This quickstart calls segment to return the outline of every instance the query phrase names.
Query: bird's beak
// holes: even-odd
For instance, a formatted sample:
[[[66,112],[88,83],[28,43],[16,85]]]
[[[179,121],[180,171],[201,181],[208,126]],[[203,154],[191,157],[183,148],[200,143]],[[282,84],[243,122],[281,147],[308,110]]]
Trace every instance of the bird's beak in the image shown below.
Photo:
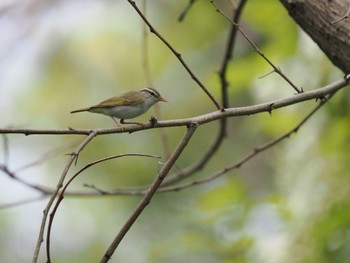
[[[160,100],[160,101],[167,102],[169,102],[167,100],[161,97]]]

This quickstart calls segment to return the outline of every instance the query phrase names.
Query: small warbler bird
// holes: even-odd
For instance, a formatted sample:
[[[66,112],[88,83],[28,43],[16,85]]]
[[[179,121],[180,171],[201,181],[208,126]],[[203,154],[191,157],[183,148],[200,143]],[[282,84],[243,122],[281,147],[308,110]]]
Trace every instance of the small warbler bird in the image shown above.
[[[137,91],[130,91],[115,97],[110,98],[90,107],[85,108],[71,111],[71,113],[83,112],[87,111],[88,112],[103,114],[111,117],[116,123],[119,127],[123,128],[122,124],[137,124],[144,127],[144,124],[135,122],[125,122],[124,119],[131,119],[143,114],[148,110],[151,106],[160,101],[167,102],[167,100],[163,98],[158,91],[153,88],[148,87]],[[116,119],[115,118],[120,119],[120,125]]]

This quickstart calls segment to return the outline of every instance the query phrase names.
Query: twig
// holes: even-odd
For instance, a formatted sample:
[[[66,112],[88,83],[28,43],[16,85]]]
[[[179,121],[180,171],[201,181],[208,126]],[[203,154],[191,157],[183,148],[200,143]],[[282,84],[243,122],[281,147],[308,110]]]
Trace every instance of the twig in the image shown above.
[[[197,127],[199,124],[193,123],[189,125],[186,133],[171,156],[166,162],[157,176],[147,191],[147,192],[137,206],[135,210],[123,226],[110,245],[102,258],[100,262],[103,263],[108,262],[111,257],[122,240],[131,227],[135,222],[139,216],[149,203],[155,193],[163,181],[178,158],[186,147]]]
[[[149,56],[149,49],[147,25],[144,23],[142,23],[142,32],[143,30],[142,39],[142,62],[145,78],[148,85],[149,86],[153,87],[153,83],[152,76],[150,69]],[[142,3],[143,14],[146,16],[147,12],[147,0],[143,0]]]
[[[90,163],[86,165],[73,175],[67,182],[62,189],[59,195],[55,205],[50,214],[50,219],[48,225],[46,244],[47,260],[47,262],[51,262],[50,250],[50,246],[51,232],[54,217],[60,204],[64,197],[65,193],[66,190],[72,181],[85,170],[95,165],[106,161],[123,157],[131,157],[129,156],[138,157],[143,157],[160,158],[160,156],[145,154],[131,153],[133,154],[123,154],[115,155],[103,158]]]
[[[47,195],[41,195],[37,197],[35,197],[28,199],[23,200],[10,203],[0,204],[0,210],[3,209],[7,209],[15,207],[20,206],[31,203],[42,200],[47,197],[45,196]]]
[[[0,171],[1,171],[8,175],[11,179],[15,180],[20,183],[28,187],[40,192],[44,195],[47,195],[52,193],[52,190],[48,190],[47,188],[41,186],[35,185],[24,180],[17,176],[15,172],[11,171],[8,167],[4,165],[0,165]]]
[[[234,21],[219,9],[214,2],[214,0],[210,0],[216,11],[224,17],[229,21],[235,26],[237,27],[237,28],[243,36],[249,43],[260,56],[272,67],[274,71],[280,75],[297,93],[301,93],[304,91],[303,90],[298,88],[282,71],[282,70],[275,66],[263,53],[255,44],[245,32],[241,27],[239,24]]]
[[[137,6],[135,2],[131,0],[127,0],[139,15],[144,22],[146,23],[149,28],[151,33],[155,34],[171,51],[177,58],[189,74],[191,77],[201,88],[207,95],[215,105],[217,109],[222,109],[222,108],[211,93],[208,90],[205,86],[197,77],[192,71],[186,63],[179,52],[175,50],[173,46],[157,31]]]
[[[60,190],[62,186],[66,176],[71,166],[74,162],[78,155],[87,144],[96,136],[97,136],[97,132],[95,131],[90,131],[89,135],[88,135],[85,139],[76,149],[70,156],[70,157],[65,167],[57,184],[56,189],[52,194],[49,200],[43,213],[39,234],[37,241],[37,242],[34,253],[32,262],[35,263],[37,262],[40,251],[41,245],[43,241],[45,227],[47,219],[48,214],[51,207]]]
[[[229,61],[231,60],[235,42],[236,42],[237,32],[238,28],[236,26],[241,16],[244,7],[246,3],[246,0],[241,0],[238,4],[236,9],[233,13],[232,18],[231,20],[234,22],[231,27],[224,54],[223,58],[219,72],[220,82],[221,82],[222,98],[222,103],[224,108],[228,108],[229,106],[228,98],[227,93],[228,84],[227,77],[226,77]]]
[[[67,150],[72,148],[73,146],[73,144],[69,144],[71,145],[66,145],[46,152],[37,160],[30,163],[28,163],[14,170],[14,173],[17,173],[21,171],[29,168],[35,166],[39,165],[51,158],[55,157],[61,154],[63,153],[61,152],[67,151]],[[74,144],[76,144],[75,142]]]
[[[138,125],[133,125],[124,127],[124,131],[129,133],[141,130],[154,128],[186,126],[194,122],[200,125],[224,118],[258,114],[258,113],[267,112],[306,101],[316,99],[320,99],[327,95],[339,90],[347,86],[350,79],[350,74],[341,79],[333,82],[321,88],[301,93],[288,97],[267,102],[250,106],[229,108],[224,110],[226,112],[216,111],[190,118],[170,120],[166,121],[158,121],[153,127],[151,124],[147,124],[142,127]],[[0,130],[0,134],[14,134],[37,135],[41,134],[52,135],[88,135],[93,132],[97,135],[102,135],[118,133],[120,132],[120,128],[89,129],[30,129],[4,128]]]
[[[336,20],[331,22],[331,24],[335,24],[343,20],[349,19],[348,18],[350,14],[350,4],[349,7],[347,11],[344,16],[343,16]]]
[[[192,7],[196,0],[189,0],[186,6],[182,12],[180,14],[178,18],[178,21],[181,22],[183,21],[185,17],[188,13],[191,7]]]

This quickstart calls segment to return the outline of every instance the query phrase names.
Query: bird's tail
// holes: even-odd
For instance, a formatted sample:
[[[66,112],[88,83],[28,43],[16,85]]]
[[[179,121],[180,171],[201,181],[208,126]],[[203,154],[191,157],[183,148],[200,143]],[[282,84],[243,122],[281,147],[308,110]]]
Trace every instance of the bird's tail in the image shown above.
[[[81,112],[88,111],[91,109],[89,108],[85,108],[76,110],[70,112],[72,115],[72,113],[76,113]]]

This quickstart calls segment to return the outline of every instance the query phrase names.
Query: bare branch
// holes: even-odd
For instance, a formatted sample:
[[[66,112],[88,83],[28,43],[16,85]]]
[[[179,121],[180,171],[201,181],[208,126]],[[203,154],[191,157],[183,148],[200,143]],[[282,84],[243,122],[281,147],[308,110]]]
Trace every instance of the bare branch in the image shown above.
[[[7,175],[12,179],[28,187],[40,192],[44,195],[51,194],[53,190],[49,190],[44,187],[43,187],[36,185],[35,185],[24,180],[17,176],[15,172],[11,171],[7,166],[1,165],[0,166],[0,171],[4,172]]]
[[[137,6],[135,2],[131,0],[127,0],[133,7],[139,15],[144,22],[146,23],[150,30],[150,32],[156,35],[171,51],[177,58],[189,74],[191,77],[201,88],[207,95],[215,105],[217,109],[222,109],[222,108],[211,93],[208,90],[205,86],[192,71],[186,63],[179,52],[177,52],[171,44],[157,31]]]
[[[301,93],[304,91],[303,90],[298,88],[282,71],[282,70],[273,64],[264,54],[255,44],[245,32],[239,24],[234,21],[219,9],[214,2],[214,0],[210,0],[210,1],[213,5],[216,11],[224,17],[234,25],[240,32],[243,36],[249,43],[260,56],[273,68],[275,72],[279,74],[297,93]]]
[[[110,245],[107,250],[100,262],[103,263],[108,262],[111,257],[122,240],[131,227],[135,222],[139,216],[149,203],[152,198],[163,181],[178,158],[186,147],[191,138],[195,131],[198,126],[197,122],[189,125],[186,133],[171,156],[166,162],[157,176],[147,191],[147,192],[137,206],[135,210],[126,222],[115,238]]]
[[[321,88],[301,93],[288,97],[267,102],[250,106],[229,108],[224,111],[216,111],[190,118],[170,120],[166,121],[158,121],[152,124],[151,123],[145,124],[143,128],[139,125],[131,125],[123,128],[123,132],[127,132],[130,133],[146,129],[166,127],[171,127],[186,126],[192,123],[198,123],[198,125],[229,117],[252,115],[264,112],[270,112],[274,110],[306,101],[316,99],[320,99],[347,86],[350,79],[350,74],[341,79],[333,82]],[[122,129],[118,128],[81,129],[45,129],[32,129],[2,128],[0,130],[0,134],[13,134],[36,135],[42,134],[51,135],[88,135],[92,133],[96,135],[102,135],[120,133]]]
[[[186,6],[182,12],[180,14],[178,18],[178,21],[181,22],[183,21],[185,17],[188,13],[191,7],[192,7],[196,0],[189,0]]]
[[[23,200],[10,203],[4,204],[0,204],[0,210],[2,209],[6,209],[15,207],[20,206],[31,203],[42,200],[47,197],[45,196],[47,195],[40,195],[40,196],[28,199]]]

